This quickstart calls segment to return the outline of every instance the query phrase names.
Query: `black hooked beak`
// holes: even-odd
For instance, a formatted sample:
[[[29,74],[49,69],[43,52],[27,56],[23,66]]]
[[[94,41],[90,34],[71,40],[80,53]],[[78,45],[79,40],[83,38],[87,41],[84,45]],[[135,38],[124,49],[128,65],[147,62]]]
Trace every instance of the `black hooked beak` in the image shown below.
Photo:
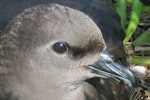
[[[92,69],[93,73],[95,73],[95,74],[109,78],[111,78],[119,82],[120,83],[126,84],[127,85],[131,88],[133,88],[133,86],[136,86],[137,82],[134,74],[130,69],[115,62],[114,61],[112,56],[109,52],[105,51],[101,53],[100,56],[99,60],[93,65],[89,65],[89,68]]]

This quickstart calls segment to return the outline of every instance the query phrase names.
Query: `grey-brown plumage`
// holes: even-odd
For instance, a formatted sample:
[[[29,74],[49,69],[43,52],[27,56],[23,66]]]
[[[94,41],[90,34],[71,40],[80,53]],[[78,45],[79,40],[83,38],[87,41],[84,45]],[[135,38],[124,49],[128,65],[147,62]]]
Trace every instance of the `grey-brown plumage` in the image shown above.
[[[107,50],[113,54],[115,58],[116,61],[121,63],[127,67],[126,54],[124,50],[122,42],[125,37],[125,34],[122,28],[120,23],[120,19],[116,12],[112,9],[112,5],[111,1],[113,0],[20,0],[1,0],[0,5],[0,9],[4,9],[2,10],[0,10],[0,30],[1,30],[6,26],[8,22],[18,14],[24,11],[24,9],[26,9],[37,5],[44,4],[58,3],[59,4],[70,7],[71,8],[79,10],[85,13],[91,17],[92,19],[98,26],[101,30],[107,47]],[[117,53],[115,52],[118,51]]]
[[[95,62],[99,56],[99,53],[104,50],[105,46],[103,38],[99,29],[96,25],[88,16],[81,12],[62,6],[55,4],[49,5],[43,5],[31,8],[26,10],[21,14],[16,17],[2,32],[5,34],[0,37],[0,99],[5,100],[98,100],[99,98],[98,94],[94,87],[85,82],[86,79],[94,77],[95,74],[91,73],[91,70],[87,66]],[[59,51],[58,49],[60,45],[64,47]]]

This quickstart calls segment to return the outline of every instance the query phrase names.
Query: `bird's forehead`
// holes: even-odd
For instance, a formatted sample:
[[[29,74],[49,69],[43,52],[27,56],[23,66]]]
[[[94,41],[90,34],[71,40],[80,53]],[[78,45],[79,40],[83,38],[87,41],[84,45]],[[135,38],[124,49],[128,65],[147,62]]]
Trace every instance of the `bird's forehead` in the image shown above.
[[[88,16],[83,13],[79,11],[68,8],[65,7],[63,12],[56,11],[58,10],[57,8],[55,13],[49,14],[52,12],[47,13],[44,15],[42,16],[49,20],[45,23],[41,25],[43,26],[40,27],[44,33],[48,34],[50,38],[50,40],[54,40],[68,42],[73,44],[71,45],[78,45],[82,43],[82,45],[83,45],[92,41],[103,42],[103,37],[101,33],[101,32],[97,26]],[[61,18],[59,14],[59,13],[61,13]]]
[[[21,27],[20,29],[17,28],[21,38],[22,44],[23,45],[26,40],[28,43],[24,44],[28,46],[28,45],[35,44],[35,46],[44,45],[42,44],[47,44],[47,42],[56,41],[61,41],[69,43],[76,46],[76,45],[79,46],[86,45],[90,42],[93,41],[96,43],[100,42],[100,43],[104,44],[103,36],[102,36],[101,32],[97,26],[90,18],[90,17],[83,13],[79,11],[63,6],[55,4],[51,5],[43,6],[39,6],[29,9],[27,9],[24,13],[17,17],[17,20],[20,20],[21,25],[19,24]],[[19,23],[16,21],[15,19],[16,23]]]
[[[82,24],[80,24],[80,21],[76,20],[76,24],[69,22],[62,23],[62,26],[61,24],[54,26],[58,28],[51,29],[49,25],[46,25],[45,29],[47,30],[45,30],[44,30],[46,34],[48,34],[50,38],[50,41],[61,41],[65,42],[72,43],[72,45],[78,45],[82,43],[82,44],[91,42],[92,41],[102,42],[103,38],[100,31],[95,24],[91,23],[90,21],[86,23]],[[84,21],[83,19],[82,21]],[[47,26],[47,29],[46,28]]]

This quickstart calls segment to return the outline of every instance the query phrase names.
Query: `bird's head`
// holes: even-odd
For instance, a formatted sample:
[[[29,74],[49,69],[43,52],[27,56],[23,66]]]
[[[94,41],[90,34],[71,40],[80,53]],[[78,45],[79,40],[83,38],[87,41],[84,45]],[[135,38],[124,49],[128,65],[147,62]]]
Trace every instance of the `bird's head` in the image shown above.
[[[88,78],[94,77],[92,72],[91,74],[91,69],[87,66],[92,64],[97,61],[99,55],[105,48],[105,44],[101,32],[94,22],[86,15],[79,11],[66,7],[55,4],[49,5],[43,5],[27,9],[21,14],[16,17],[8,26],[3,32],[5,32],[2,40],[3,50],[7,53],[6,56],[12,61],[3,65],[4,66],[7,64],[11,71],[12,75],[8,76],[9,77],[10,85],[15,85],[15,92],[19,87],[18,82],[22,86],[29,84],[30,88],[39,87],[51,87],[48,89],[54,88],[58,88],[62,86],[67,87],[72,84],[79,84]]]
[[[18,94],[22,92],[28,94],[30,90],[30,92],[47,91],[56,90],[62,87],[72,89],[78,88],[76,86],[80,85],[85,80],[96,76],[99,74],[99,76],[108,76],[104,73],[92,73],[96,70],[88,66],[95,63],[98,59],[101,52],[105,49],[105,45],[103,37],[100,30],[92,20],[88,16],[81,12],[67,7],[55,4],[50,5],[43,5],[27,9],[21,14],[16,17],[7,27],[4,31],[4,35],[0,39],[1,48],[0,56],[4,56],[0,63],[3,70],[5,66],[5,70],[1,73],[7,74],[8,72],[7,77],[3,77],[8,86],[13,87],[12,91],[16,91],[14,93]],[[113,73],[113,69],[112,72],[109,73]],[[51,92],[47,92],[48,94]]]

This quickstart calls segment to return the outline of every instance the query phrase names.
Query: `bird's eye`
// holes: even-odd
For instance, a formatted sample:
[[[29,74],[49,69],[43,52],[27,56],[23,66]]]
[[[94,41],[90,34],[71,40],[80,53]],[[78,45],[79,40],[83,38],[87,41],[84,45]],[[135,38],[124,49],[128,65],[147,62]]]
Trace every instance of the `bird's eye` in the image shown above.
[[[58,42],[54,44],[53,47],[54,51],[60,54],[63,54],[68,52],[69,48],[68,44],[63,42]]]

